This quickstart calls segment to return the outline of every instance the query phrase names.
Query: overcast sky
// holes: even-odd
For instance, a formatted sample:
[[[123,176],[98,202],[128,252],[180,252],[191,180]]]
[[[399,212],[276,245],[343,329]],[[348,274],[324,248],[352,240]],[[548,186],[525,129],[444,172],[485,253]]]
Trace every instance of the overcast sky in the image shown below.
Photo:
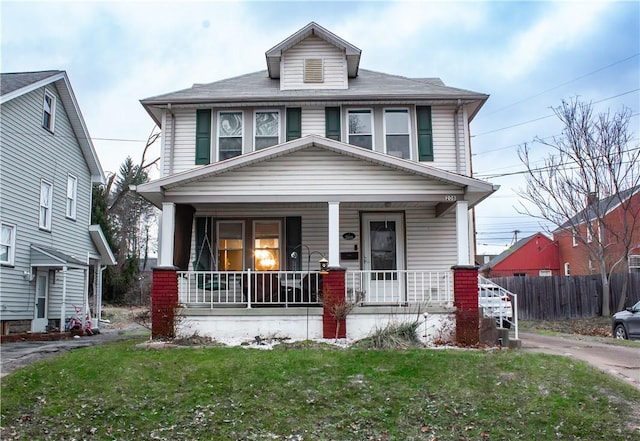
[[[595,111],[619,111],[624,105],[632,110],[633,147],[638,148],[640,129],[640,1],[609,2],[325,2],[212,2],[208,1],[138,2],[14,2],[1,0],[1,67],[2,73],[59,69],[67,72],[105,172],[115,172],[128,154],[137,162],[154,123],[139,104],[140,99],[267,68],[264,52],[313,20],[362,50],[361,68],[411,77],[439,77],[448,85],[491,95],[471,125],[474,175],[501,186],[499,191],[476,208],[479,250],[499,252],[516,237],[522,238],[541,230],[538,220],[517,214],[517,190],[526,186],[517,152],[519,146],[535,138],[560,134],[561,128],[551,109],[572,98],[593,102]],[[544,149],[535,150],[536,159],[545,158]]]

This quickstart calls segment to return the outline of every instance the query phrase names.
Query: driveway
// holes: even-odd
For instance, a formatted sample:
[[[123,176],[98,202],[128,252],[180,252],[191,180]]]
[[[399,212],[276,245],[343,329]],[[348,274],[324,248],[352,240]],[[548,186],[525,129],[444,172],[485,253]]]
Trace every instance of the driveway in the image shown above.
[[[611,339],[592,337],[565,335],[544,335],[532,333],[521,332],[522,350],[526,352],[542,353],[565,356],[586,362],[604,372],[612,375],[640,389],[640,348],[622,346],[614,344]]]
[[[50,341],[29,341],[6,343],[0,344],[0,378],[15,370],[41,359],[49,357],[70,350],[112,342],[144,337],[149,332],[142,327],[134,325],[124,328],[116,329],[101,329],[101,333],[93,336],[79,337],[66,340]]]

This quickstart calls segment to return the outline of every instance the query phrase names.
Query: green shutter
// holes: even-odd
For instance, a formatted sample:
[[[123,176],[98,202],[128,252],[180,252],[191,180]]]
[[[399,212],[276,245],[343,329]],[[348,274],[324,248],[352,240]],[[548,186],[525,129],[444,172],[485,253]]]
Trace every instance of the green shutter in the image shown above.
[[[417,119],[418,145],[419,161],[434,161],[433,146],[432,121],[431,114],[431,106],[425,106],[421,107],[416,107]]]
[[[297,139],[301,137],[301,108],[286,108],[286,141]]]
[[[197,110],[196,127],[196,149],[195,164],[199,165],[210,164],[211,128],[211,109],[206,109],[204,110]]]
[[[340,107],[326,107],[325,110],[325,119],[326,137],[332,139],[339,141],[341,140],[340,111]]]

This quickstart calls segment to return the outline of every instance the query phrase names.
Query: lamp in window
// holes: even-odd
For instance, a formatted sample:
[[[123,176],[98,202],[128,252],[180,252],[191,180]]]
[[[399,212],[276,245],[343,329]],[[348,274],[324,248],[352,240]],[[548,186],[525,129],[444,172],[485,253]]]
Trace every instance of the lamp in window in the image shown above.
[[[277,262],[275,258],[271,252],[267,250],[256,250],[255,254],[256,260],[257,269],[262,271],[269,270],[273,270],[276,266]]]

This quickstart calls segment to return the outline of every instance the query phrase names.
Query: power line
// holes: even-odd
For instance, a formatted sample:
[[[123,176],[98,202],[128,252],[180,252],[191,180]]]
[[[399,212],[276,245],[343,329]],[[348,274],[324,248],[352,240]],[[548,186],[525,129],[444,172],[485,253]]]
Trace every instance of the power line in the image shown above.
[[[76,139],[80,140],[89,139],[92,141],[105,141],[122,142],[126,142],[145,143],[149,140],[126,139],[118,138],[111,138],[89,137],[90,138],[82,137],[78,137],[71,135],[65,135],[56,133],[56,137],[71,139]],[[2,131],[7,134],[20,135],[30,136],[37,137],[44,137],[41,133],[27,132],[7,130]]]
[[[505,130],[534,122],[545,119],[555,116],[555,113],[544,116],[539,117],[529,120],[511,125],[481,133],[470,136],[473,138]],[[640,91],[640,87],[635,89],[631,90],[612,96],[597,101],[593,101],[592,104],[596,104],[632,93]]]
[[[568,81],[562,83],[558,85],[545,90],[525,98],[493,111],[494,112],[482,115],[485,116],[489,116],[524,102],[542,95],[548,92],[552,91],[596,73],[627,61],[640,55],[640,52],[639,52],[625,58],[612,63],[580,76]]]

